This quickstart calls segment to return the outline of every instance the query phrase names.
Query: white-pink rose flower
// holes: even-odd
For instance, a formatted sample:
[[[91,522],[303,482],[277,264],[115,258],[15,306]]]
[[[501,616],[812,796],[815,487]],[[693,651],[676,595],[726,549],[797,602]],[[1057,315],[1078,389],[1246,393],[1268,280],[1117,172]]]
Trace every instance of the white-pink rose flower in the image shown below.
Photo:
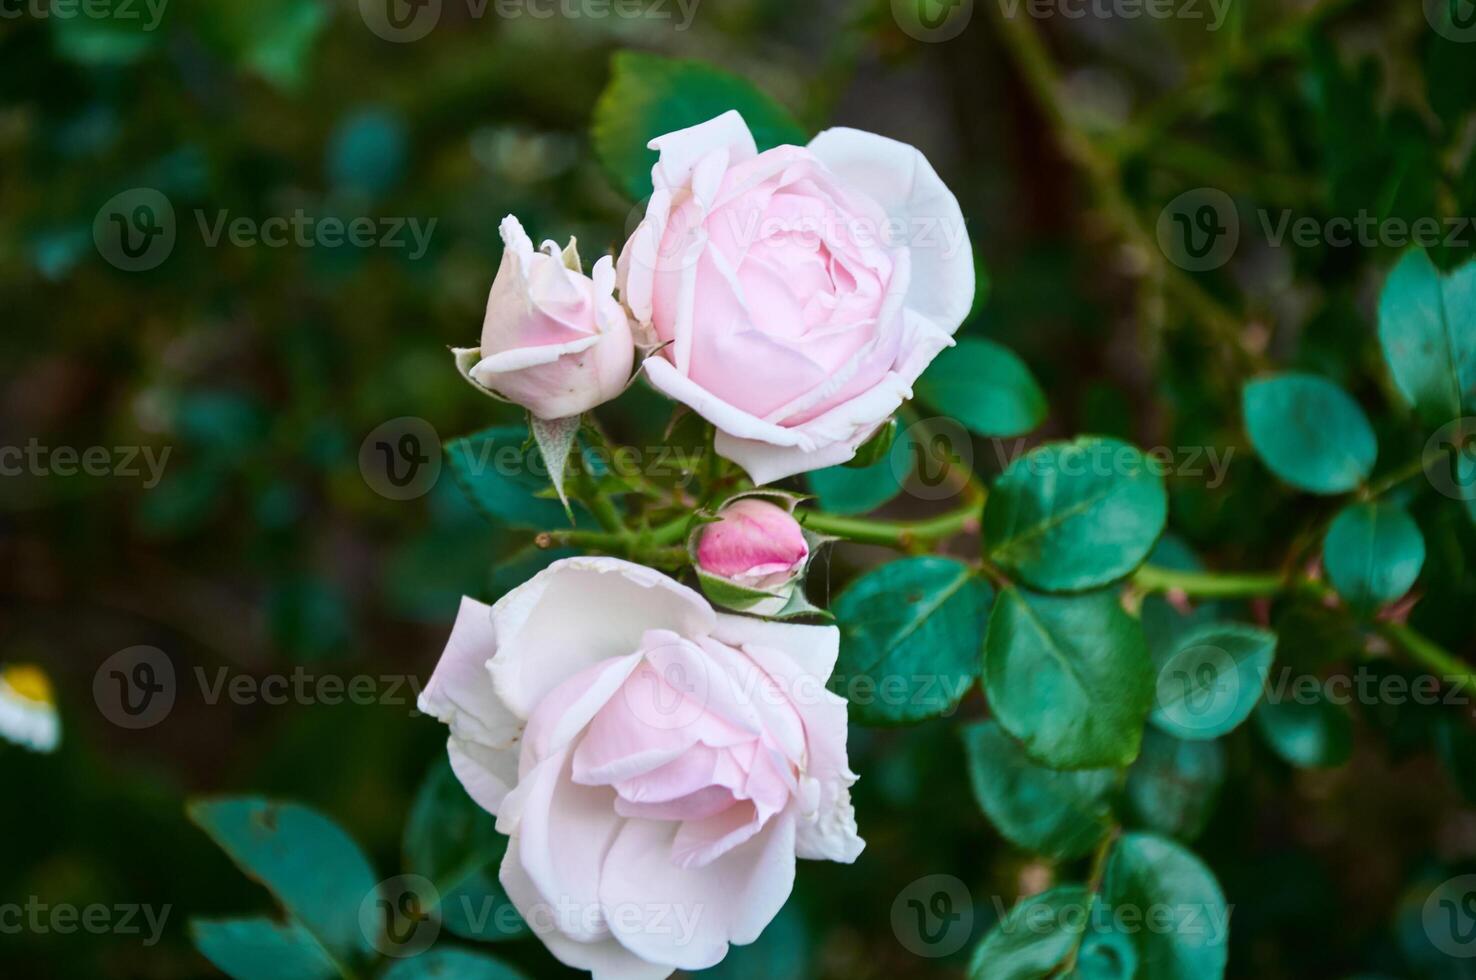
[[[558,959],[604,980],[660,980],[676,969],[699,970],[722,961],[730,944],[753,943],[792,891],[796,857],[852,862],[862,850],[849,797],[845,700],[824,689],[839,648],[835,628],[775,623],[717,613],[699,594],[654,570],[613,558],[587,557],[559,561],[490,607],[465,598],[445,653],[420,701],[421,709],[450,725],[450,763],[465,788],[511,838],[499,879],[528,923]]]
[[[488,297],[480,348],[456,349],[457,362],[474,383],[507,400],[521,405],[540,418],[555,419],[576,416],[614,398],[624,390],[632,373],[634,349],[630,325],[623,307],[613,298],[614,268],[609,255],[597,261],[590,276],[584,276],[573,240],[562,252],[553,241],[545,241],[537,251],[515,216],[507,215],[499,228],[504,244],[503,258]]]
[[[705,123],[659,137],[649,144],[661,154],[652,172],[654,189],[645,214],[617,262],[620,291],[647,344],[666,344],[644,365],[651,383],[716,425],[718,453],[740,464],[758,484],[843,462],[911,395],[911,385],[951,338],[972,306],[976,279],[972,251],[958,202],[920,152],[907,144],[853,129],[837,128],[820,133],[806,147],[782,146],[760,153],[741,115],[731,111]]]

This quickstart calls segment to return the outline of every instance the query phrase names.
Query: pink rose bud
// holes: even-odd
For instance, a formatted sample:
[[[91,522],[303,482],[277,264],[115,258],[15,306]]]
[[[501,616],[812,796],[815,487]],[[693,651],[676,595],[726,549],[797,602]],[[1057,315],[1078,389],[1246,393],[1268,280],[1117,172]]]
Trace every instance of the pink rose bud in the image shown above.
[[[696,551],[698,568],[703,572],[754,590],[776,592],[793,583],[802,573],[811,553],[798,521],[784,507],[757,497],[745,497],[728,504],[719,513],[719,520],[702,528]]]
[[[505,246],[501,265],[489,294],[479,350],[457,352],[477,359],[466,372],[477,384],[547,420],[576,416],[614,398],[624,390],[632,371],[634,347],[628,316],[613,296],[615,274],[610,256],[597,261],[590,276],[584,276],[573,242],[562,251],[550,240],[537,251],[517,219],[509,214],[499,227]]]

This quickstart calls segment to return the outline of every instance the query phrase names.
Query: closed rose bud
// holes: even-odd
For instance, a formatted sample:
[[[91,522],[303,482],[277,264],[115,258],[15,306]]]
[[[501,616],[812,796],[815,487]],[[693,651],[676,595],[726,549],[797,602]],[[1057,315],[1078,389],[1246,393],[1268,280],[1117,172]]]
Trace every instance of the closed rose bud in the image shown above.
[[[508,215],[499,227],[505,247],[501,265],[488,297],[480,349],[455,351],[467,375],[478,385],[546,420],[576,416],[620,395],[629,380],[634,359],[634,347],[629,321],[621,305],[613,298],[614,272],[611,257],[600,258],[589,277],[583,274],[572,242],[562,253],[554,242],[545,242],[538,251],[515,217]]]
[[[728,504],[719,511],[718,520],[699,528],[694,549],[695,565],[703,575],[755,593],[767,593],[771,598],[756,596],[750,611],[771,615],[784,606],[798,585],[810,556],[810,547],[800,525],[787,508],[760,497],[742,497]]]

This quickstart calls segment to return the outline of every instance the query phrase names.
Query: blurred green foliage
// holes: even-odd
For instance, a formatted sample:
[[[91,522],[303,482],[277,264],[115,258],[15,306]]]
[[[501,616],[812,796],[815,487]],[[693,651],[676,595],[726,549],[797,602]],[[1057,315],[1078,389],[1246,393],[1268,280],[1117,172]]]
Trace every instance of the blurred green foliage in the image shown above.
[[[425,37],[401,44],[375,33],[366,3],[290,0],[134,3],[112,0],[109,15],[61,15],[46,4],[0,5],[0,306],[5,312],[0,445],[149,450],[165,462],[156,486],[147,472],[63,476],[61,462],[0,479],[0,659],[42,662],[58,685],[64,746],[47,758],[2,745],[0,902],[169,905],[164,937],[25,931],[0,942],[5,976],[188,977],[215,975],[190,942],[186,917],[260,915],[271,905],[185,816],[186,797],[232,791],[303,801],[349,829],[379,875],[402,871],[401,834],[445,737],[400,691],[397,704],[210,704],[203,692],[217,675],[428,676],[462,593],[491,600],[552,559],[503,513],[489,521],[457,492],[449,460],[423,497],[391,500],[360,473],[360,448],[374,429],[402,416],[423,419],[444,439],[520,422],[458,379],[445,348],[472,342],[499,254],[498,219],[514,211],[536,239],[576,235],[589,258],[618,247],[636,219],[635,202],[609,180],[589,122],[618,50],[698,58],[758,85],[775,102],[772,135],[847,123],[919,145],[959,195],[991,287],[965,332],[1008,345],[1039,379],[1052,411],[1037,438],[1100,432],[1151,446],[1235,449],[1224,485],[1181,474],[1168,479],[1173,532],[1214,567],[1258,568],[1336,510],[1279,484],[1243,437],[1240,385],[1272,366],[1330,377],[1370,410],[1380,446],[1422,446],[1426,433],[1381,362],[1376,296],[1402,244],[1272,241],[1281,219],[1451,220],[1476,215],[1476,46],[1437,28],[1416,2],[1231,0],[1226,20],[1052,17],[1035,24],[1066,93],[1064,118],[1044,107],[995,0],[979,0],[965,31],[942,44],[917,41],[883,0],[706,0],[684,31],[673,17],[510,17],[449,0]],[[1192,837],[1235,909],[1228,975],[1265,980],[1366,976],[1451,979],[1476,973],[1430,947],[1420,910],[1431,888],[1476,860],[1468,711],[1434,707],[1263,706],[1209,758],[1153,740],[1126,787],[1143,827]],[[792,903],[758,943],[713,972],[728,976],[959,977],[972,943],[941,959],[918,957],[898,943],[892,903],[917,878],[947,872],[969,887],[975,940],[1024,892],[1073,877],[1019,851],[992,829],[971,792],[961,728],[984,711],[976,691],[953,716],[906,729],[855,729],[858,821],[870,846],[857,866],[805,865]],[[1412,624],[1458,654],[1473,657],[1476,531],[1468,517],[1426,492],[1407,503],[1430,549]],[[1228,194],[1241,218],[1240,249],[1224,268],[1186,273],[1154,247],[1154,221],[1178,195],[1206,186]],[[179,700],[161,725],[131,732],[100,712],[93,672],[112,653],[142,643],[167,651],[178,673]],[[370,219],[401,222],[400,245],[210,243],[221,218]],[[109,201],[141,187],[163,193],[174,211],[174,246],[156,266],[127,272],[108,258]],[[1278,602],[1279,659],[1323,670],[1355,642],[1302,599]],[[815,477],[824,497],[914,517],[922,505],[854,471]],[[670,408],[637,387],[607,417],[613,433],[639,446],[661,437]],[[564,975],[535,941],[508,941],[495,951],[530,977]],[[813,588],[838,592],[877,555],[846,547]],[[1429,250],[1444,271],[1470,257],[1476,227]],[[996,475],[1017,447],[978,439],[976,467]],[[408,224],[434,228],[418,255]]]

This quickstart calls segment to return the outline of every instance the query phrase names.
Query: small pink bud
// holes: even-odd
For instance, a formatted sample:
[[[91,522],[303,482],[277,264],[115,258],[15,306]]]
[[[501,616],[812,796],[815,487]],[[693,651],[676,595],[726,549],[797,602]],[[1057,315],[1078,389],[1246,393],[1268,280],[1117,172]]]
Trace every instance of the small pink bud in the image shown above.
[[[704,572],[756,590],[774,591],[793,581],[802,573],[809,558],[809,548],[798,522],[785,508],[760,498],[746,496],[726,506],[719,513],[719,520],[703,528],[697,546],[697,565]]]

